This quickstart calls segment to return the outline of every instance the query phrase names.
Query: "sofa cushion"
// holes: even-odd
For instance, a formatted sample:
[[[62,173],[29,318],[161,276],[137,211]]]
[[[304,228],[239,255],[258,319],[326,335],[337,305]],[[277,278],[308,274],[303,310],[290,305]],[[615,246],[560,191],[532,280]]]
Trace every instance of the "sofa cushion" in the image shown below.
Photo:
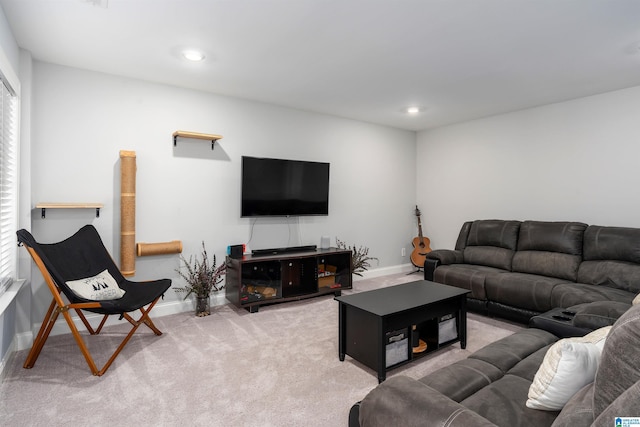
[[[472,298],[486,300],[485,283],[485,279],[487,275],[498,274],[505,271],[493,267],[465,264],[455,264],[453,265],[442,265],[437,268],[434,273],[434,281],[444,284],[470,290]]]
[[[546,312],[554,307],[551,302],[552,289],[561,283],[567,282],[566,280],[552,277],[512,272],[508,272],[497,275],[488,276],[485,281],[485,287],[487,299],[491,301],[537,312]]]
[[[511,263],[517,244],[518,233],[520,222],[516,221],[490,220],[480,220],[472,222],[468,232],[466,245],[463,250],[464,262],[468,264],[483,265],[507,270],[511,270]]]
[[[553,343],[558,339],[554,334],[538,329],[525,329],[490,344],[470,355],[469,358],[481,360],[494,365],[504,373],[506,373],[523,360],[543,347]]]
[[[627,389],[640,380],[640,362],[638,358],[638,350],[640,346],[640,305],[635,305],[625,312],[612,327],[607,338],[602,354],[600,365],[595,378],[594,403],[594,417],[596,418],[615,400]]]
[[[572,281],[576,280],[581,260],[581,256],[561,253],[542,251],[518,251],[513,255],[512,266],[512,271],[554,277]]]
[[[596,427],[608,427],[614,424],[611,421],[619,417],[627,417],[638,418],[640,403],[640,380],[639,380],[626,390],[615,400],[598,416],[593,425]]]
[[[550,302],[553,307],[565,308],[579,304],[588,303],[599,301],[614,301],[622,303],[630,304],[634,295],[626,291],[605,286],[590,285],[583,283],[563,283],[557,285],[552,289]]]
[[[499,426],[516,426],[520,427],[533,426],[550,426],[560,411],[541,411],[527,408],[525,404],[530,383],[531,382],[518,376],[508,374],[499,380],[484,388],[460,403],[464,406]]]
[[[438,370],[419,380],[420,381],[455,401],[459,402],[480,390],[503,376],[504,374],[500,369],[493,365],[484,361],[471,358],[467,358],[454,363]]]
[[[594,420],[593,411],[593,382],[584,387],[573,396],[564,407],[552,425],[552,427],[586,427],[591,425]]]
[[[479,415],[424,384],[406,376],[398,375],[390,378],[380,384],[365,396],[360,405],[359,418],[359,425],[363,427],[383,427],[394,426],[400,423],[405,426],[421,426],[428,422],[431,425],[439,425],[453,427],[473,427],[496,426]]]
[[[457,239],[455,249],[457,251],[462,251],[467,244],[468,237],[473,221],[466,221],[462,226]]]
[[[539,368],[542,363],[547,352],[553,344],[550,344],[543,347],[521,361],[508,371],[509,374],[518,376],[532,382]]]
[[[514,251],[517,247],[518,236],[520,225],[520,221],[490,220],[477,220],[472,223],[468,234],[466,246],[491,246],[504,248]]]
[[[585,260],[580,265],[577,276],[577,282],[614,288],[627,291],[636,294],[640,292],[640,265],[625,261],[609,260]]]
[[[580,256],[582,255],[584,233],[587,227],[586,224],[578,222],[554,222],[532,221],[524,221],[521,225],[519,234],[517,251],[533,251],[554,252]]]
[[[517,251],[513,257],[512,266],[513,271],[561,278],[572,281],[576,280],[578,268],[582,257],[583,235],[587,225],[582,223],[574,222],[558,222],[524,221],[520,228]]]
[[[463,255],[465,263],[469,264],[482,265],[493,267],[504,270],[510,271],[512,266],[512,260],[514,255],[514,251],[502,248],[490,246],[469,246],[464,249]]]
[[[585,261],[596,260],[613,260],[624,261],[636,264],[640,264],[640,229],[636,228],[616,227],[607,227],[591,225],[586,230],[584,236],[584,252],[583,256]]]

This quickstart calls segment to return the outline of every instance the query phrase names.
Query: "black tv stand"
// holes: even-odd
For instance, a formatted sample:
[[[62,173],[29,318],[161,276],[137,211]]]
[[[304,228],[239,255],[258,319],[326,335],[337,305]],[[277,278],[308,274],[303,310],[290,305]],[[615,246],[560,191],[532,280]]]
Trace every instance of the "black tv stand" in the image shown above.
[[[262,249],[257,249],[252,251],[252,256],[258,256],[275,255],[287,253],[298,252],[309,252],[318,250],[316,245],[307,245],[305,246],[295,246],[282,248]]]
[[[236,306],[256,313],[260,306],[330,294],[339,296],[342,290],[352,288],[352,254],[350,250],[330,248],[293,252],[286,254],[270,254],[263,256],[246,255],[240,258],[226,257],[227,269],[225,283],[225,294],[227,299]]]

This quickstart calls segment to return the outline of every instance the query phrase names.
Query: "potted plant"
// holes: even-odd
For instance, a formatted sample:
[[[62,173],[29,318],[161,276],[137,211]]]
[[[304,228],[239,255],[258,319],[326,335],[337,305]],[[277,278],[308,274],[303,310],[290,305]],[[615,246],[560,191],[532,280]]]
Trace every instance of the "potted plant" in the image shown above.
[[[186,292],[185,299],[194,293],[196,297],[196,308],[195,312],[196,316],[201,317],[206,316],[210,314],[210,296],[212,292],[216,292],[224,288],[224,285],[219,285],[223,280],[222,276],[226,274],[226,263],[219,266],[216,265],[216,258],[215,253],[210,261],[207,254],[204,242],[202,242],[202,259],[190,257],[188,262],[181,254],[180,257],[183,265],[175,271],[187,282],[187,286],[174,288],[176,292]]]
[[[369,256],[369,248],[361,246],[356,247],[355,243],[353,246],[348,246],[342,241],[336,238],[336,244],[339,249],[348,250],[352,251],[352,273],[362,277],[361,273],[367,270],[370,266],[370,261],[379,261],[378,258]]]

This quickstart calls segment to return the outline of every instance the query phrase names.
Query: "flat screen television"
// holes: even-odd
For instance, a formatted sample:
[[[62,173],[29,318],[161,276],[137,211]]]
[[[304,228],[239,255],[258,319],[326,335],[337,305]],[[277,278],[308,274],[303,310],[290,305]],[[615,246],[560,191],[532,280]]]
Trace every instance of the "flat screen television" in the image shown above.
[[[242,156],[241,217],[328,215],[329,199],[329,163]]]

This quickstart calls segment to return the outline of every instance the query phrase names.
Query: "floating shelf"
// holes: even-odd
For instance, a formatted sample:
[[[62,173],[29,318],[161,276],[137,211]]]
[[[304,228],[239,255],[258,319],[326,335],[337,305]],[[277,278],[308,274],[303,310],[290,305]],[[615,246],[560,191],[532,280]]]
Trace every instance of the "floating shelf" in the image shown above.
[[[41,209],[41,217],[44,218],[46,217],[46,209],[96,209],[96,217],[100,217],[100,209],[104,207],[104,205],[100,203],[38,203],[35,208]]]
[[[182,131],[178,130],[173,133],[173,138],[174,148],[177,144],[177,137],[194,139],[211,140],[211,149],[213,150],[215,146],[215,142],[220,139],[222,139],[222,135],[200,133],[187,131]]]

